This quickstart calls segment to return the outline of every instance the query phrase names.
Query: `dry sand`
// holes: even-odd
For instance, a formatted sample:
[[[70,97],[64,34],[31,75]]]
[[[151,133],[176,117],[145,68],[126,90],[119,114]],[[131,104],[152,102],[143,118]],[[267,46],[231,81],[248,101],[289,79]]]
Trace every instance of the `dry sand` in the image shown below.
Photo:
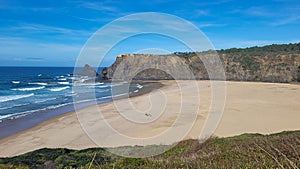
[[[16,155],[46,147],[51,148],[63,147],[75,149],[81,149],[98,146],[87,135],[82,128],[78,120],[77,115],[85,129],[98,145],[103,146],[141,145],[152,144],[170,144],[185,138],[198,138],[211,106],[211,100],[212,96],[211,85],[209,81],[180,81],[178,86],[175,81],[161,81],[165,86],[148,94],[130,98],[129,100],[123,99],[108,103],[93,106],[77,111],[77,114],[73,112],[62,115],[49,120],[29,129],[0,140],[0,157]],[[300,130],[300,85],[290,84],[260,83],[252,82],[226,82],[227,92],[224,112],[221,120],[214,134],[221,137],[238,135],[244,133],[259,133],[266,134],[279,132],[287,130]],[[192,87],[198,86],[199,91],[195,92]],[[187,130],[192,126],[192,130]]]

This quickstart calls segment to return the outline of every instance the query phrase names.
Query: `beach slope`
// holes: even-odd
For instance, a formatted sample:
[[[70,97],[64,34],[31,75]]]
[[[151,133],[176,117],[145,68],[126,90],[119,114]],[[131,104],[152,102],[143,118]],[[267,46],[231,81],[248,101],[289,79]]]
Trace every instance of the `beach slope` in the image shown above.
[[[259,133],[264,134],[275,133],[287,130],[300,130],[300,125],[299,121],[300,117],[300,85],[250,82],[226,82],[227,94],[223,116],[214,135],[222,137],[238,135],[244,133]],[[153,122],[149,123],[140,128],[132,128],[132,124],[119,117],[119,108],[127,108],[122,99],[113,102],[96,105],[79,110],[77,113],[85,114],[85,121],[97,131],[105,136],[106,131],[101,128],[104,125],[97,123],[97,126],[92,122],[104,120],[107,122],[116,130],[131,137],[142,138],[146,138],[153,137],[165,131],[172,126],[174,128],[179,131],[189,125],[194,109],[184,109],[186,122],[175,123],[178,116],[178,105],[180,105],[181,99],[180,89],[175,81],[159,81],[165,85],[161,88],[150,93],[130,98],[130,102],[139,113],[134,118],[147,121],[153,117],[159,117]],[[82,149],[98,146],[87,135],[79,122],[75,112],[71,112],[53,118],[27,130],[18,133],[0,140],[0,157],[14,156],[45,147],[52,148],[56,148],[61,147],[75,149]],[[212,93],[209,81],[180,81],[181,84],[187,88],[193,84],[197,84],[199,88],[198,94],[201,102],[197,105],[199,109],[194,125],[184,138],[198,138],[210,108],[211,98]],[[151,106],[151,100],[158,96],[165,97],[168,101],[161,115],[146,113]],[[114,140],[115,136],[110,136],[107,141],[103,141],[102,147],[128,145],[136,143],[124,141],[122,145],[119,141]],[[143,144],[170,144],[177,140],[171,138],[163,140],[152,140]],[[126,117],[130,117],[131,110],[129,109],[124,112]],[[186,102],[195,102],[192,97],[187,97]],[[99,115],[99,109],[102,113],[102,116]]]

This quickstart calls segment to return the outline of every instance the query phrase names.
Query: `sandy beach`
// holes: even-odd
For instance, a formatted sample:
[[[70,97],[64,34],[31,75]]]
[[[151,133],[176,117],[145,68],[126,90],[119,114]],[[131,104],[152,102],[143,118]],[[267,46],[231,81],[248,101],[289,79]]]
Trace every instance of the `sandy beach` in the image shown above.
[[[170,144],[183,139],[194,138],[198,138],[204,125],[206,119],[211,108],[212,96],[212,89],[209,81],[180,81],[180,86],[174,81],[160,81],[164,86],[147,94],[88,107],[77,111],[64,114],[41,123],[31,128],[0,140],[0,156],[4,157],[18,155],[27,152],[46,147],[51,148],[56,148],[61,147],[75,149],[82,149],[99,146],[108,147],[129,145],[166,144]],[[232,136],[244,133],[257,133],[266,134],[279,132],[287,130],[300,130],[300,106],[299,102],[300,98],[300,85],[294,84],[260,83],[262,82],[226,82],[226,97],[223,115],[214,135],[220,137]],[[193,90],[196,84],[198,91]],[[120,133],[125,137],[120,137]],[[90,134],[90,138],[86,133]]]

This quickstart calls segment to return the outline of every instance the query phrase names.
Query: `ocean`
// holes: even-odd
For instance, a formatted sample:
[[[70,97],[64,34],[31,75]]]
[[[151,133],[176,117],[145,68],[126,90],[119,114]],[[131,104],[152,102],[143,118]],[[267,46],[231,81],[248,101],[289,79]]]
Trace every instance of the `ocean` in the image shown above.
[[[113,86],[118,89],[113,91],[113,96],[119,96],[128,94],[128,91],[138,93],[142,86],[139,84],[133,84],[129,85],[124,82],[120,82],[112,84],[108,82],[107,83],[87,82],[91,78],[84,76],[72,76],[74,68],[68,67],[0,67],[0,138],[21,130],[31,127],[38,123],[50,118],[70,111],[74,111],[74,102],[78,103],[77,109],[94,104],[112,101],[112,90]],[[9,127],[9,132],[5,131]],[[13,128],[17,128],[15,132]],[[98,71],[101,71],[101,67]]]

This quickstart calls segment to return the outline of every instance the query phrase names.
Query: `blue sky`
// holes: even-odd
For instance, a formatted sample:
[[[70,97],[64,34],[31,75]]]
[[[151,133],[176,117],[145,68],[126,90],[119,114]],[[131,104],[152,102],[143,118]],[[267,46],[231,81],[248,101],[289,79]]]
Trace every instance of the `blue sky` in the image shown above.
[[[119,1],[113,0],[107,1],[61,0],[59,1],[47,0],[40,1],[36,0],[0,0],[0,66],[74,66],[81,49],[92,34],[103,26],[120,17],[139,12],[160,12],[175,15],[189,21],[198,27],[210,40],[216,49],[224,49],[234,47],[243,47],[258,46],[276,43],[293,43],[300,42],[300,0],[227,0],[205,1],[198,0],[192,1],[155,0],[147,1]],[[109,66],[115,59],[116,55],[124,53],[135,53],[139,51],[148,52],[147,48],[160,49],[157,53],[164,53],[179,51],[186,51],[187,49],[179,43],[165,37],[153,36],[135,37],[118,45],[115,50],[111,51],[109,57],[103,62],[103,66]]]

